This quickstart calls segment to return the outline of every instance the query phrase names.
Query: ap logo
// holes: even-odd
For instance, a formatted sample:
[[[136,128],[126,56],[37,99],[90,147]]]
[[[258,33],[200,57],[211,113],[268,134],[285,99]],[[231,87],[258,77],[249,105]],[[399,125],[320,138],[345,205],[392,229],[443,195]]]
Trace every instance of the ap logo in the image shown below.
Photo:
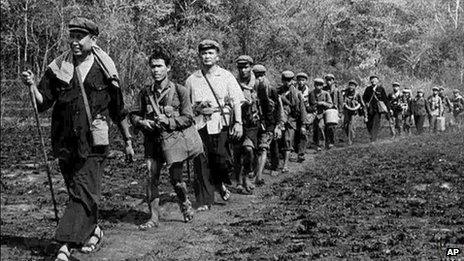
[[[452,257],[456,256],[461,253],[460,249],[458,248],[448,248],[446,252],[446,256],[449,257],[454,256]]]

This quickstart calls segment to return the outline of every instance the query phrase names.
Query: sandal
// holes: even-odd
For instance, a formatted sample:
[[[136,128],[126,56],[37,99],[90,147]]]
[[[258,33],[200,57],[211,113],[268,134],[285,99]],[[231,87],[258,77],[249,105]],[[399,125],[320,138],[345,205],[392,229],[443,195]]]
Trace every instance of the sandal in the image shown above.
[[[199,207],[198,206],[197,211],[206,211],[210,210],[210,206],[208,205],[203,205]]]
[[[221,197],[224,201],[228,201],[231,195],[231,192],[223,185],[220,192]]]
[[[67,246],[68,245],[63,245],[58,251],[57,257],[56,257],[55,261],[68,261],[71,255],[71,254]]]
[[[94,231],[93,234],[87,242],[81,247],[80,252],[87,254],[96,252],[97,251],[100,249],[103,237],[103,233],[100,227],[98,226],[97,226]],[[100,232],[98,233],[97,234],[97,229]]]
[[[152,220],[150,220],[145,223],[138,226],[138,229],[145,231],[146,230],[153,228],[159,227],[159,223]]]
[[[193,220],[193,216],[194,212],[192,206],[191,207],[191,202],[187,199],[185,202],[181,203],[179,203],[180,209],[183,215],[184,222],[188,223],[189,222]]]

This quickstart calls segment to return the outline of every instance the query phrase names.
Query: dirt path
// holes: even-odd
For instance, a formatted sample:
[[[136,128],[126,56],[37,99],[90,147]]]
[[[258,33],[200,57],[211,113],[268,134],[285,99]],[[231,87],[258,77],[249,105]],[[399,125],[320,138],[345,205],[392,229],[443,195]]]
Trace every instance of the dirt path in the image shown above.
[[[231,198],[226,204],[216,194],[216,203],[209,212],[196,212],[194,221],[187,224],[181,222],[181,216],[178,206],[172,202],[168,202],[162,205],[161,224],[159,228],[146,231],[139,231],[134,223],[119,223],[107,228],[105,221],[103,227],[105,228],[106,236],[102,249],[97,253],[90,255],[84,255],[76,252],[74,256],[80,260],[198,260],[211,260],[219,258],[215,255],[224,247],[221,243],[221,236],[231,232],[222,227],[227,224],[241,221],[247,217],[230,215],[233,213],[247,212],[251,210],[258,211],[277,202],[277,197],[262,198],[269,191],[271,185],[311,167],[314,161],[314,151],[306,155],[307,160],[300,164],[290,163],[290,172],[276,177],[264,174],[265,185],[256,189],[253,195],[232,194]],[[134,205],[134,209],[145,209],[145,204],[141,205]]]

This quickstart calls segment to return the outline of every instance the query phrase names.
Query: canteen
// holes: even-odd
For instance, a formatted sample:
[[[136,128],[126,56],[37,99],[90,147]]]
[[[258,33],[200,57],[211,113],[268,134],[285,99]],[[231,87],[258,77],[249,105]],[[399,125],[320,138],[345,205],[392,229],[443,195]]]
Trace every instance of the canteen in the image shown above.
[[[330,125],[337,125],[339,120],[338,111],[335,109],[329,109],[324,112],[324,116],[325,124]]]
[[[437,117],[437,130],[440,131],[445,131],[445,128],[446,118],[442,116],[441,117]]]

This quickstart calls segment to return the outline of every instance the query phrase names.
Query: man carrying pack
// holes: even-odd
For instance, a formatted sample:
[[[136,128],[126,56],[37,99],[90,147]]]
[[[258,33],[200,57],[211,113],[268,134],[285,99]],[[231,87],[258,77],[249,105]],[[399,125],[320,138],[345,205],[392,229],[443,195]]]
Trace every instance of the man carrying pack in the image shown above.
[[[343,104],[343,94],[341,89],[339,89],[335,83],[335,76],[332,74],[328,74],[324,77],[325,81],[325,85],[323,88],[323,90],[329,93],[331,97],[332,103],[332,109],[336,109],[341,117],[341,115]],[[325,125],[325,133],[326,145],[328,149],[333,148],[335,141],[335,134],[337,125]]]
[[[306,110],[302,95],[295,86],[293,81],[295,74],[290,71],[284,71],[282,74],[282,84],[278,90],[282,103],[285,120],[284,130],[281,150],[284,152],[284,162],[282,172],[288,172],[289,170],[287,165],[290,157],[290,153],[294,147],[294,143],[295,131],[298,130],[302,133],[306,134],[305,122],[306,116]]]
[[[236,60],[236,64],[238,72],[237,80],[242,89],[245,101],[242,105],[243,136],[238,142],[234,144],[234,149],[233,153],[234,159],[234,168],[237,184],[237,191],[240,193],[244,193],[248,194],[252,193],[252,188],[248,181],[248,177],[254,176],[255,154],[255,150],[257,147],[258,132],[262,129],[264,129],[261,125],[262,116],[259,110],[259,105],[256,90],[256,79],[254,74],[252,71],[253,59],[247,55],[241,55]]]
[[[403,109],[401,105],[402,96],[403,96],[402,92],[400,90],[400,85],[398,82],[394,82],[392,85],[393,92],[388,95],[388,98],[391,106],[390,115],[391,115],[390,122],[390,127],[394,137],[397,135],[401,135],[403,130],[402,125]]]
[[[113,61],[95,42],[100,31],[95,23],[85,18],[76,17],[68,23],[69,33],[68,45],[70,49],[54,60],[48,67],[38,86],[35,85],[34,76],[31,71],[23,72],[23,81],[32,88],[40,113],[53,106],[51,138],[53,154],[59,161],[59,165],[70,197],[63,215],[56,230],[55,238],[61,245],[56,260],[64,261],[70,260],[71,248],[77,248],[84,253],[90,253],[96,251],[102,241],[103,234],[102,230],[98,225],[98,203],[101,193],[101,185],[109,144],[107,119],[111,118],[117,125],[125,142],[127,159],[131,160],[134,153],[132,147],[123,99],[116,68]]]
[[[310,112],[316,115],[316,116],[313,122],[313,141],[317,148],[317,151],[321,151],[326,139],[325,134],[325,129],[324,112],[328,109],[333,107],[332,99],[329,93],[323,90],[324,80],[320,78],[316,78],[314,81],[314,85],[315,89],[310,93],[309,100],[309,106]]]
[[[160,200],[159,189],[160,177],[161,171],[166,160],[163,154],[162,139],[167,138],[163,134],[188,128],[194,123],[192,109],[189,94],[186,88],[171,81],[168,76],[171,69],[171,56],[169,52],[161,48],[157,48],[148,59],[148,63],[154,82],[153,84],[142,88],[130,116],[132,125],[142,130],[144,134],[144,142],[145,156],[149,175],[146,187],[147,201],[151,217],[147,222],[138,227],[143,230],[159,226],[159,204]],[[170,181],[178,198],[178,203],[185,222],[191,221],[193,217],[193,210],[187,195],[187,188],[185,183],[182,179],[183,171],[183,162],[175,162],[169,165]]]
[[[224,184],[230,183],[229,176],[232,163],[230,156],[229,142],[239,140],[243,134],[243,126],[241,112],[241,105],[244,101],[243,92],[232,73],[218,66],[220,47],[216,41],[210,40],[202,40],[198,46],[198,50],[201,69],[189,76],[185,85],[190,92],[197,126],[206,151],[194,159],[195,177],[194,188],[199,211],[208,210],[214,202],[214,193],[216,189],[226,202],[230,197],[230,192]]]
[[[261,124],[263,128],[258,132],[258,158],[256,170],[255,184],[259,186],[264,184],[264,180],[261,178],[267,159],[267,152],[270,151],[270,164],[271,176],[276,176],[279,164],[279,155],[278,140],[281,138],[283,125],[282,118],[282,103],[276,88],[272,86],[266,76],[266,68],[262,65],[257,65],[253,66],[253,73],[255,74],[256,82],[256,88],[259,104],[259,108],[261,112]]]

